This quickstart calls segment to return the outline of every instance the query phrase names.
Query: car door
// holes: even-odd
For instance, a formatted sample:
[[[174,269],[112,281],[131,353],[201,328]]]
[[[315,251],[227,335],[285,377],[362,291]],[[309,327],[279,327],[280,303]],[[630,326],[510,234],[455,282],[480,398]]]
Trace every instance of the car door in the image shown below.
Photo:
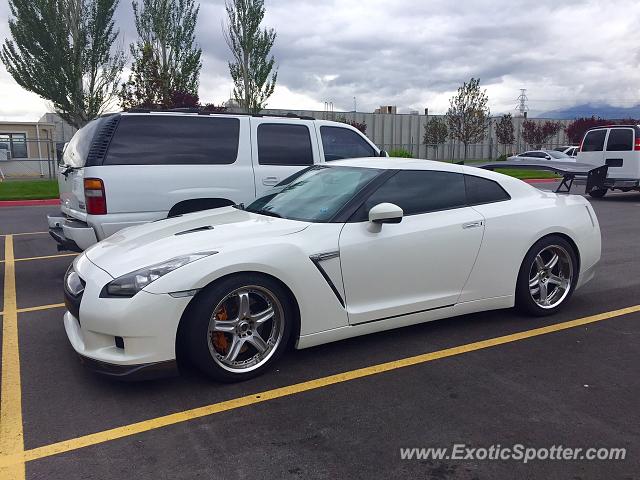
[[[637,178],[638,174],[638,168],[636,156],[634,149],[634,129],[630,127],[628,128],[616,127],[618,128],[611,128],[606,142],[605,156],[605,164],[608,165],[608,177],[613,178]]]
[[[316,163],[319,158],[318,143],[313,121],[299,120],[294,121],[276,118],[252,118],[252,146],[256,196],[259,197],[286,178],[300,170]]]
[[[464,181],[462,173],[421,170],[403,170],[391,177],[367,199],[342,230],[339,241],[340,258],[350,324],[357,324],[439,308],[455,304],[474,264],[483,237],[484,219],[477,211],[466,205]],[[374,225],[368,221],[368,210],[383,201],[393,203],[403,208],[404,216],[399,224]]]
[[[604,165],[604,148],[607,132],[606,128],[590,130],[585,134],[582,143],[581,148],[578,154],[578,162],[591,164],[595,166],[600,166]]]

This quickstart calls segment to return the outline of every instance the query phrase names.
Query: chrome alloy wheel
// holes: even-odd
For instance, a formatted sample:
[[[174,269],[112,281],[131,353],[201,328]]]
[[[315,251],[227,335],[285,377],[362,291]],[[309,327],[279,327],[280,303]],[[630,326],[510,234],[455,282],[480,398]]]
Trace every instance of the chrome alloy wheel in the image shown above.
[[[562,303],[569,293],[572,285],[573,275],[573,267],[572,258],[565,248],[558,245],[549,245],[540,251],[535,258],[532,264],[529,276],[529,288],[531,297],[538,306],[544,309],[551,309]]]
[[[267,362],[276,350],[282,339],[284,332],[284,311],[275,294],[262,286],[244,286],[233,291],[217,304],[210,318],[207,334],[209,352],[216,363],[226,370],[236,373],[248,372],[256,369]]]

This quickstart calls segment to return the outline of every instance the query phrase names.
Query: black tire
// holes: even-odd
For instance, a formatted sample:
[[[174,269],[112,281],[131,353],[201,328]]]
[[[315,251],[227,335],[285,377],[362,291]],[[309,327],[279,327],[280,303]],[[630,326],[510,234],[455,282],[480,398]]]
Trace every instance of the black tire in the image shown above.
[[[589,193],[589,195],[593,198],[603,198],[606,194],[608,190],[609,189],[592,189]]]
[[[557,235],[550,235],[539,240],[530,248],[523,261],[519,271],[516,288],[516,294],[515,303],[516,309],[523,313],[535,316],[544,316],[554,314],[568,302],[572,295],[578,280],[579,270],[577,255],[572,245],[564,237]],[[572,271],[566,295],[559,295],[559,303],[557,305],[544,307],[540,306],[535,299],[530,288],[530,279],[536,258],[540,252],[546,252],[558,246],[558,251],[563,251],[567,253],[565,264],[570,262]]]
[[[289,293],[276,281],[266,275],[247,273],[233,275],[211,285],[199,293],[189,313],[183,333],[184,346],[192,363],[204,373],[214,380],[224,382],[237,382],[246,380],[262,374],[275,363],[287,347],[297,317]],[[277,315],[282,315],[282,321],[279,325],[282,332],[278,342],[264,362],[247,371],[239,369],[232,371],[232,367],[220,365],[225,361],[215,359],[211,349],[218,353],[218,345],[212,337],[221,333],[209,331],[210,322],[216,308],[228,295],[246,287],[252,292],[268,292],[277,300],[273,306],[274,312],[271,328],[275,328]],[[252,344],[245,342],[248,348],[254,349],[256,354],[260,354]],[[269,320],[262,327],[269,326]],[[254,336],[249,329],[250,336]],[[235,334],[229,333],[233,338]],[[241,350],[239,356],[244,353]],[[227,314],[225,309],[225,320]]]

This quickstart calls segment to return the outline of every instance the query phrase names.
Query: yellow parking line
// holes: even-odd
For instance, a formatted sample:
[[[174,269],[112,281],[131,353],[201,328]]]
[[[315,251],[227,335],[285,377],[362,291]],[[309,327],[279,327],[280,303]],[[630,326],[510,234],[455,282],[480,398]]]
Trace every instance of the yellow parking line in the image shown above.
[[[79,253],[72,252],[74,253],[67,253],[51,255],[31,257],[17,258],[13,260],[14,262],[29,261],[49,259],[61,257],[77,256]],[[5,260],[0,260],[0,264],[1,263],[5,262]]]
[[[36,306],[30,307],[20,308],[15,311],[18,313],[23,313],[52,309],[61,308],[65,306],[65,304],[63,303],[59,303],[57,304],[52,304]],[[4,311],[0,311],[0,316],[4,315]]]
[[[17,236],[36,235],[43,234],[47,234],[50,232],[46,231],[41,231],[37,232],[26,232],[7,234],[0,234],[0,237],[5,237],[10,235],[14,237]]]
[[[23,455],[24,448],[21,396],[20,362],[19,357],[18,334],[13,237],[9,234],[5,239],[4,304],[2,334],[2,365],[0,411],[0,455]],[[25,478],[25,465],[23,460],[4,466],[0,466],[0,480],[21,480]]]
[[[233,399],[155,418],[75,438],[31,449],[11,455],[0,457],[0,467],[3,467],[43,458],[126,437],[156,429],[264,402],[374,375],[449,357],[519,341],[551,333],[569,329],[617,317],[640,311],[640,304],[630,307],[512,334],[493,338],[464,345],[349,371]]]
[[[38,311],[51,309],[60,308],[64,307],[66,305],[63,303],[59,303],[57,304],[42,305],[38,306],[21,308],[17,309],[17,313],[24,313]]]

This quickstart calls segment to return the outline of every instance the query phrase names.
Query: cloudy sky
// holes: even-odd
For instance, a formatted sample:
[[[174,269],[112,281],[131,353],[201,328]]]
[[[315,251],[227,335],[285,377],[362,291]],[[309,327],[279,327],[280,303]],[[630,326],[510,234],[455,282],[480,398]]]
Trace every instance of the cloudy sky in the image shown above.
[[[640,4],[637,0],[456,0],[266,0],[267,14],[263,25],[275,28],[278,34],[274,50],[279,69],[278,86],[268,105],[273,108],[323,109],[325,101],[333,102],[335,110],[352,110],[355,96],[358,111],[371,111],[379,105],[397,105],[400,112],[429,108],[431,113],[444,113],[448,99],[460,84],[471,77],[479,77],[488,91],[492,113],[513,112],[520,88],[526,88],[532,113],[587,103],[606,103],[621,107],[640,103],[640,48],[639,44]],[[202,0],[196,38],[204,51],[199,95],[202,101],[220,103],[229,98],[232,88],[227,68],[228,50],[222,36],[224,14],[223,0]],[[19,88],[0,63],[0,120],[35,120],[48,109],[45,101]],[[124,45],[136,40],[130,1],[122,0],[116,15]],[[0,0],[0,20],[8,17],[7,0]],[[0,38],[8,37],[8,27],[5,20],[0,25]]]

